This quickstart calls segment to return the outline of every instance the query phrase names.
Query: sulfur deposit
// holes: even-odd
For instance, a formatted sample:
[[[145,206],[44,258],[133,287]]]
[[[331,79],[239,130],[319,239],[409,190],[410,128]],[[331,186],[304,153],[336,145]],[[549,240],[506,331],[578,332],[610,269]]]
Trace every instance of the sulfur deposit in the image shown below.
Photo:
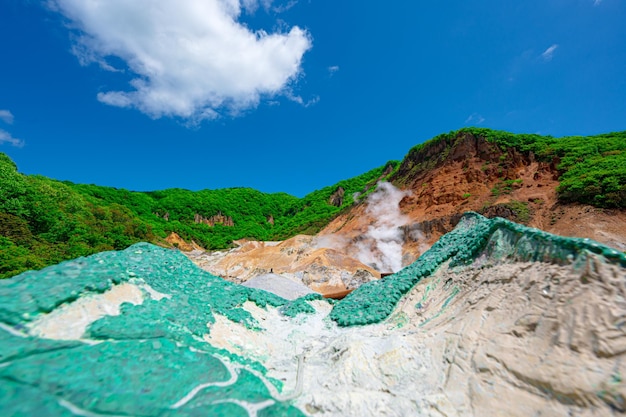
[[[472,212],[464,215],[456,229],[443,237],[410,266],[393,275],[364,284],[340,302],[328,301],[313,293],[291,301],[258,288],[250,288],[227,282],[200,269],[179,252],[142,243],[123,251],[102,253],[0,281],[0,403],[4,415],[13,416],[200,416],[447,416],[616,415],[626,412],[626,255],[590,240],[563,238],[500,219],[489,220]]]

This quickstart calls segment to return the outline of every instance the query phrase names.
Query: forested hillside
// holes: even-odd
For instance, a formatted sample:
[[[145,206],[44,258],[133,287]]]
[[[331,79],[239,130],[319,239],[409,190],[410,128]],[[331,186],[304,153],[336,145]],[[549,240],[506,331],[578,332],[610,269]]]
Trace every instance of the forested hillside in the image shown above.
[[[485,138],[487,142],[497,145],[504,153],[511,148],[524,153],[532,152],[538,160],[554,162],[559,173],[559,186],[557,190],[560,201],[567,203],[577,202],[604,208],[626,208],[626,131],[590,136],[575,136],[558,138],[533,134],[516,134],[483,128],[465,128],[440,135],[411,149],[405,159],[423,160],[423,164],[434,166],[437,161],[442,161],[447,157],[447,153],[456,142],[462,140],[466,134]],[[445,144],[434,158],[419,156],[427,148],[438,144]],[[413,165],[411,169],[422,169],[425,167]],[[397,172],[398,176],[408,175],[408,173]],[[510,161],[500,161],[504,164]]]
[[[10,157],[0,153],[0,278],[6,278],[30,269],[37,269],[66,260],[106,250],[122,249],[141,240],[163,244],[165,238],[174,231],[187,241],[191,240],[208,249],[226,248],[236,239],[247,238],[266,240],[286,238],[297,233],[315,233],[332,219],[339,211],[353,203],[352,195],[372,188],[378,179],[389,175],[399,162],[392,162],[359,176],[316,191],[300,199],[284,193],[268,194],[247,188],[193,191],[178,189],[149,192],[134,192],[121,189],[56,181],[42,176],[22,175]],[[330,200],[339,189],[346,198]]]

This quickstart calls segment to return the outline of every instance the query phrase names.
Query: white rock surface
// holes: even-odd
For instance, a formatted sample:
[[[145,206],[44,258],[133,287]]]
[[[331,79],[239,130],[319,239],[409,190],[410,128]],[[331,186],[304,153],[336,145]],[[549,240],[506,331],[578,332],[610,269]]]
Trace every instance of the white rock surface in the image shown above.
[[[568,267],[537,263],[517,263],[450,270],[445,267],[421,282],[403,298],[391,316],[383,323],[342,329],[327,318],[332,306],[324,301],[314,302],[317,314],[288,319],[272,308],[266,310],[249,303],[245,306],[263,326],[264,331],[253,331],[220,317],[205,338],[213,344],[258,360],[270,370],[270,375],[285,382],[285,395],[295,392],[296,404],[307,414],[314,416],[594,416],[612,415],[625,407],[626,333],[622,328],[626,320],[626,279],[623,269],[598,263],[577,272]]]

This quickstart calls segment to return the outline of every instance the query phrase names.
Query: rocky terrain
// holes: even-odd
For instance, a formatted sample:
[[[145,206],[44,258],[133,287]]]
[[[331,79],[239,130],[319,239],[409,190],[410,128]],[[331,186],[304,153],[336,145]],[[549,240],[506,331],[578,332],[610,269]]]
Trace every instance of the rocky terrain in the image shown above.
[[[443,236],[413,264],[390,276],[364,284],[340,301],[325,300],[315,293],[291,301],[257,288],[250,288],[225,281],[198,268],[178,251],[140,243],[120,252],[106,252],[0,281],[0,401],[4,415],[89,416],[114,415],[177,416],[217,415],[230,416],[486,416],[572,415],[579,416],[621,415],[626,412],[625,356],[626,352],[626,255],[588,239],[563,238],[500,219],[490,219],[468,212],[453,231]]]
[[[299,235],[282,242],[269,242],[241,241],[236,249],[229,251],[221,251],[210,253],[195,250],[187,254],[194,262],[207,271],[235,283],[243,283],[256,276],[273,273],[297,283],[304,284],[316,292],[329,296],[358,288],[362,284],[381,277],[380,272],[341,251],[332,248],[320,247],[320,240],[311,236]]]
[[[274,265],[258,264],[262,250],[248,252],[252,257],[246,260],[242,253],[250,248],[245,244],[237,251],[236,262],[218,261],[215,251],[224,252],[233,248],[234,242],[287,240],[297,235],[316,235],[314,241],[295,239],[280,245],[284,255],[291,244],[297,256],[281,261],[280,271],[301,282],[304,263],[314,260],[313,251],[325,249],[322,261],[308,264],[316,270],[306,280],[321,292],[350,291],[356,283],[340,273],[343,263],[351,263],[349,274],[359,262],[383,274],[393,272],[410,264],[441,236],[453,229],[465,211],[474,211],[489,217],[500,217],[565,236],[589,237],[623,251],[626,246],[626,132],[556,138],[530,134],[518,134],[482,128],[464,128],[457,131],[441,134],[410,149],[402,161],[392,161],[359,175],[311,192],[300,198],[283,193],[264,193],[248,188],[190,191],[177,188],[150,192],[138,192],[95,185],[78,184],[20,173],[16,163],[0,152],[0,260],[0,279],[107,250],[122,250],[135,243],[143,242],[190,251],[207,249],[213,253],[198,260],[207,270],[238,282],[250,278],[250,273],[271,273]],[[334,264],[332,275],[320,272]],[[364,283],[373,277],[366,274],[357,280]],[[268,247],[270,259],[277,260]]]
[[[461,134],[461,140],[441,141],[426,145],[419,152],[409,153],[396,173],[388,180],[406,194],[399,203],[406,232],[403,245],[404,265],[411,263],[421,251],[410,233],[417,234],[430,246],[441,236],[454,228],[464,212],[475,211],[490,217],[501,217],[559,235],[594,239],[622,251],[626,251],[626,211],[618,209],[603,209],[581,204],[563,203],[558,200],[557,189],[559,184],[558,157],[549,162],[539,162],[532,152],[521,152],[511,147],[505,152],[482,137],[470,134]],[[320,234],[340,234],[354,240],[364,234],[370,225],[367,219],[368,204],[361,204],[339,215]]]
[[[412,263],[444,234],[452,230],[466,211],[476,211],[488,217],[501,217],[564,236],[589,238],[626,252],[626,211],[618,209],[604,209],[577,203],[564,203],[559,201],[557,190],[559,184],[558,157],[549,162],[539,161],[532,151],[522,152],[510,147],[507,152],[479,135],[461,133],[448,139],[428,143],[418,152],[410,152],[388,182],[380,183],[376,191],[341,213],[314,237],[299,236],[280,243],[246,242],[234,250],[208,254],[192,254],[191,259],[209,272],[235,282],[242,282],[256,275],[272,271],[296,280],[325,295],[344,294],[364,283],[380,277],[380,273],[396,272]],[[331,196],[331,201],[347,197],[341,188]]]

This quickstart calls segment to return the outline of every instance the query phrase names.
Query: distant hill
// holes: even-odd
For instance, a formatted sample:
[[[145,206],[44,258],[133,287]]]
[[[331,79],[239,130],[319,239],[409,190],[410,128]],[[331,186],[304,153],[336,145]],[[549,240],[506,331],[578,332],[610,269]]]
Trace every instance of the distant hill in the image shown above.
[[[148,192],[134,192],[122,189],[58,181],[37,175],[22,175],[10,157],[0,153],[0,279],[31,269],[37,269],[69,259],[111,249],[123,249],[136,242],[145,241],[172,247],[166,238],[173,233],[208,250],[228,248],[237,239],[280,240],[299,234],[314,234],[323,229],[327,232],[341,229],[361,233],[365,225],[359,223],[361,205],[356,204],[373,190],[378,180],[387,180],[412,193],[400,203],[404,212],[408,213],[432,242],[454,227],[463,212],[473,210],[491,217],[499,216],[564,235],[579,235],[594,227],[593,220],[608,210],[615,210],[623,217],[626,206],[626,132],[558,138],[474,128],[467,128],[441,135],[412,148],[402,162],[393,161],[359,176],[313,192],[301,199],[284,193],[267,194],[248,188],[193,191],[177,189]],[[575,217],[591,218],[580,233],[570,227]],[[619,232],[617,237],[588,236],[607,243],[623,237]],[[605,221],[625,222],[618,216]]]
[[[245,238],[260,240],[279,240],[301,233],[314,234],[327,224],[337,213],[354,203],[351,195],[358,193],[365,194],[374,187],[377,181],[388,177],[400,162],[394,161],[356,177],[313,192],[301,199],[284,193],[268,194],[247,188],[193,191],[176,189],[148,192],[134,192],[122,189],[57,181],[41,176],[20,174],[16,165],[7,155],[0,153],[0,278],[6,278],[31,269],[38,269],[65,260],[113,249],[119,250],[139,241],[146,241],[170,247],[166,239],[172,232],[207,249],[220,249],[228,247],[234,240]]]

